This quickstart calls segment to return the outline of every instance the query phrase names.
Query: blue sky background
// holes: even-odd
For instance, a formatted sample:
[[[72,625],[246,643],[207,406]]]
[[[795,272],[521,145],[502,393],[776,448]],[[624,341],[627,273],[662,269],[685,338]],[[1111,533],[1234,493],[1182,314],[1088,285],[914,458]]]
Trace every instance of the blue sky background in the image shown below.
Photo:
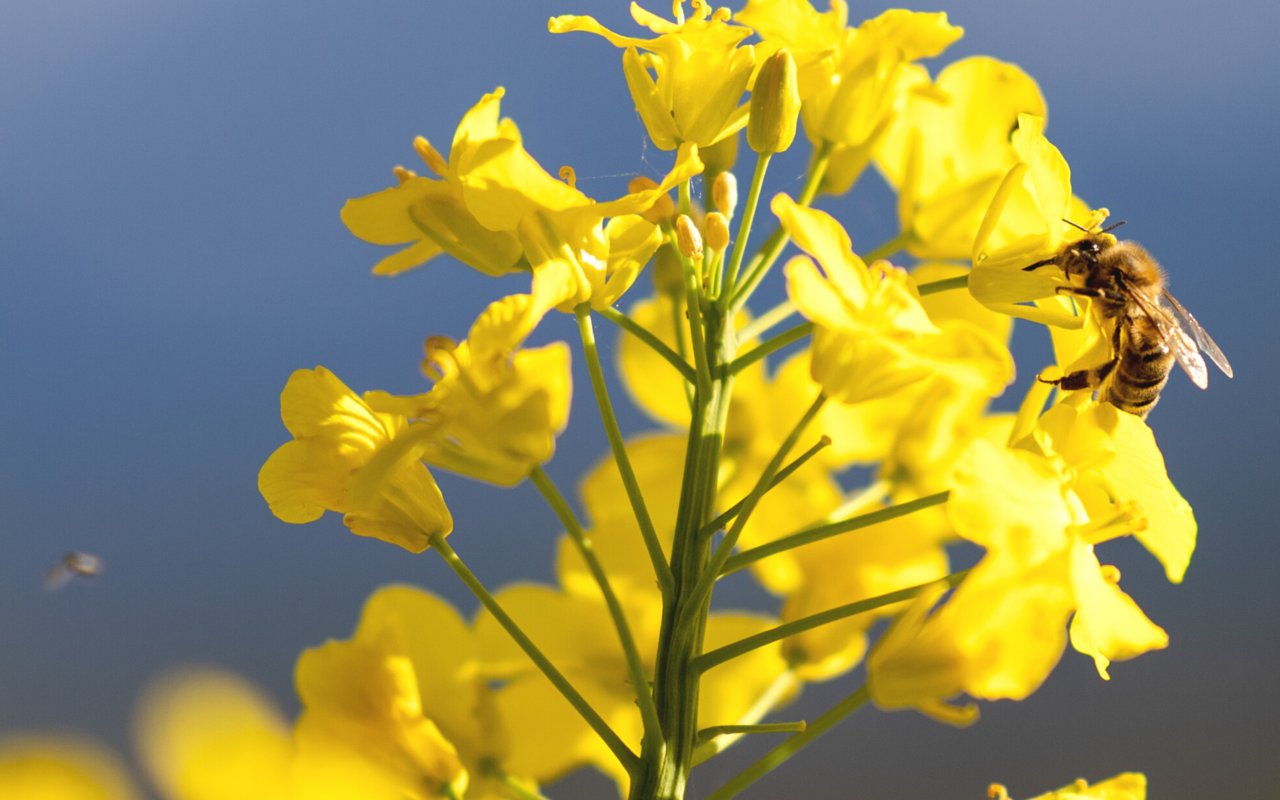
[[[387,581],[416,582],[470,610],[476,605],[438,559],[348,535],[335,514],[302,528],[275,521],[255,489],[258,466],[288,436],[278,418],[278,393],[292,370],[324,364],[357,390],[422,391],[417,365],[424,335],[461,335],[489,299],[526,288],[528,279],[492,280],[444,260],[393,281],[368,275],[380,252],[350,236],[337,217],[344,199],[389,186],[393,164],[414,166],[413,135],[447,143],[462,112],[498,84],[531,152],[550,170],[571,163],[588,195],[619,195],[632,174],[661,175],[671,157],[648,146],[622,80],[618,52],[596,36],[546,34],[548,15],[590,12],[615,29],[635,32],[623,3],[194,0],[8,0],[0,10],[0,471],[0,731],[39,728],[84,730],[126,751],[132,697],[152,674],[178,662],[215,662],[254,678],[292,712],[292,663],[302,648],[351,633],[364,597]],[[987,704],[977,727],[955,732],[915,714],[865,710],[743,796],[980,798],[991,780],[1005,781],[1017,797],[1134,768],[1148,773],[1154,799],[1264,796],[1280,781],[1280,661],[1276,469],[1276,261],[1280,57],[1273,41],[1280,10],[1246,2],[962,2],[945,9],[968,33],[934,66],[978,52],[1018,63],[1039,80],[1050,105],[1048,134],[1071,163],[1076,193],[1131,222],[1122,233],[1147,245],[1170,271],[1173,291],[1212,333],[1237,368],[1234,382],[1215,372],[1205,393],[1175,374],[1151,421],[1175,482],[1197,511],[1202,539],[1184,584],[1174,587],[1132,541],[1106,551],[1125,573],[1125,587],[1171,636],[1171,648],[1116,667],[1104,684],[1086,658],[1070,651],[1044,689],[1025,702]],[[492,587],[519,578],[550,580],[557,523],[527,486],[504,492],[445,475],[439,479],[457,521],[454,546]],[[579,358],[573,423],[548,471],[567,488],[606,450]],[[872,174],[848,197],[826,203],[865,251],[894,232],[892,198]],[[46,594],[39,577],[65,550],[97,552],[108,564],[102,579]],[[695,773],[694,795],[704,795],[771,744],[757,741]],[[1015,333],[1022,386],[1048,356],[1044,332],[1027,323]],[[786,717],[811,719],[857,684],[858,676],[811,688]],[[769,192],[798,189],[805,156],[797,152],[771,168]],[[600,796],[605,784],[588,774],[548,790],[556,798]],[[566,318],[551,318],[536,339],[573,338]],[[624,411],[627,431],[649,427],[636,411]],[[739,586],[732,599],[760,604],[761,596]],[[854,5],[854,21],[882,9]]]

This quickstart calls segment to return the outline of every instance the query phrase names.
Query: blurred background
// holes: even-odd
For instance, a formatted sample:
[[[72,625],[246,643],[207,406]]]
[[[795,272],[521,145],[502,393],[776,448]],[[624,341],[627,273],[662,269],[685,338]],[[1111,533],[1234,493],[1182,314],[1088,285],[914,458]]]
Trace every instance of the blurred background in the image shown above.
[[[254,679],[293,713],[292,665],[301,649],[351,634],[365,596],[386,582],[411,582],[446,596],[468,613],[477,605],[439,559],[349,535],[336,514],[304,527],[276,521],[255,488],[259,465],[286,438],[277,396],[292,370],[325,364],[356,390],[422,391],[421,340],[432,333],[461,337],[490,298],[527,289],[527,277],[495,282],[444,258],[391,281],[368,273],[383,252],[352,237],[337,218],[343,200],[390,186],[395,163],[420,169],[410,143],[417,133],[446,146],[463,111],[499,84],[532,152],[550,172],[570,163],[589,196],[617,197],[634,174],[662,175],[671,158],[648,144],[621,77],[620,52],[596,36],[547,34],[548,15],[589,12],[614,29],[639,36],[622,2],[142,0],[6,0],[0,7],[0,467],[0,730],[79,730],[129,754],[131,703],[148,678],[176,663],[217,663]],[[1246,3],[955,1],[944,9],[967,34],[929,68],[975,53],[1018,63],[1039,80],[1050,107],[1047,134],[1071,163],[1075,192],[1112,213],[1169,268],[1172,289],[1213,335],[1236,367],[1234,382],[1215,372],[1204,393],[1176,373],[1150,420],[1176,483],[1200,520],[1200,544],[1183,585],[1168,585],[1157,562],[1128,540],[1105,551],[1124,572],[1126,589],[1171,636],[1170,648],[1115,667],[1106,684],[1087,658],[1070,650],[1044,688],[1025,702],[985,704],[976,727],[953,731],[915,713],[863,710],[743,795],[749,797],[981,798],[995,779],[1020,799],[1083,777],[1094,781],[1128,769],[1147,772],[1153,799],[1273,796],[1280,779],[1280,552],[1276,479],[1277,271],[1267,236],[1279,226],[1279,7]],[[529,486],[503,491],[443,474],[438,478],[457,522],[452,543],[491,587],[520,578],[551,581],[558,524]],[[574,419],[547,471],[569,488],[608,448],[577,357]],[[871,171],[850,196],[821,204],[848,226],[856,249],[866,251],[896,231],[891,195]],[[1044,329],[1022,323],[1014,333],[1021,378],[999,405],[1010,409],[1049,354]],[[49,594],[40,578],[70,549],[101,555],[105,574]],[[693,797],[705,795],[776,742],[754,741],[694,773]],[[809,689],[785,718],[812,718],[861,682],[858,674]],[[613,796],[604,779],[584,772],[546,790],[553,799]],[[799,190],[806,155],[800,147],[772,167],[767,192]],[[775,602],[742,583],[727,600],[772,611]],[[552,317],[534,340],[575,339],[568,318]],[[623,410],[625,431],[652,427],[636,410]],[[777,275],[756,307],[782,299]],[[851,22],[880,13],[880,6],[855,5]],[[615,331],[604,323],[606,357],[613,358]]]

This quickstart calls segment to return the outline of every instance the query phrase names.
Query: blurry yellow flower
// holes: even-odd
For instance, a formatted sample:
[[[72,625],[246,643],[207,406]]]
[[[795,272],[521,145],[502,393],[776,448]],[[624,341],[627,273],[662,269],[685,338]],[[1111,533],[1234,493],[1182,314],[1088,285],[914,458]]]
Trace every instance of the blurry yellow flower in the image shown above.
[[[908,251],[920,258],[968,259],[973,249],[973,239],[1003,177],[1019,160],[1008,139],[1022,113],[1044,117],[1045,103],[1034,80],[1017,67],[985,56],[961,60],[944,68],[932,85],[926,80],[911,87],[906,96],[904,108],[881,142],[876,160],[890,184],[898,189],[900,225]]]
[[[150,685],[139,702],[135,728],[137,750],[155,785],[168,800],[253,800],[269,798],[319,800],[343,800],[343,793],[302,794],[294,780],[294,762],[288,724],[270,701],[257,689],[236,675],[205,667],[170,673]]]
[[[687,142],[708,147],[742,128],[747,122],[747,106],[738,104],[751,78],[755,60],[753,48],[737,46],[753,32],[748,28],[727,24],[731,12],[724,8],[714,12],[705,0],[693,0],[693,16],[685,18],[682,1],[674,3],[675,23],[665,20],[631,3],[631,13],[637,23],[660,35],[654,39],[640,39],[621,36],[603,27],[593,17],[568,15],[552,18],[547,25],[552,33],[583,31],[599,34],[617,47],[626,48],[623,57],[624,73],[632,98],[654,144],[665,151]]]
[[[621,645],[598,587],[576,549],[566,538],[561,539],[559,573],[564,592],[530,584],[507,589],[499,595],[499,602],[628,745],[638,750],[642,734],[642,724]],[[627,788],[627,775],[602,741],[529,661],[491,616],[481,613],[476,624],[490,677],[511,679],[496,699],[511,727],[511,770],[541,778],[558,776],[578,766],[591,763]],[[647,673],[653,674],[662,617],[662,597],[614,459],[606,458],[583,480],[582,495],[592,526],[586,531],[623,608]],[[698,727],[738,723],[787,667],[776,644],[718,666],[702,676]],[[683,436],[658,436],[633,440],[626,447],[661,544],[669,550],[675,527],[686,442]],[[708,621],[704,649],[710,650],[765,630],[777,623],[767,618],[740,614],[713,614]]]
[[[1146,777],[1140,773],[1124,773],[1091,786],[1083,779],[1079,779],[1066,787],[1037,796],[1030,800],[1146,800]],[[1007,789],[1002,784],[992,784],[988,791],[989,796],[998,800],[1009,800]]]
[[[917,513],[861,530],[845,533],[792,551],[802,577],[797,589],[785,602],[782,613],[784,623],[840,606],[940,579],[948,573],[948,559],[942,544],[949,534],[926,515]],[[905,604],[898,604],[830,623],[784,640],[783,653],[801,679],[824,680],[843,674],[858,664],[866,651],[866,631],[877,619],[898,613]],[[876,511],[878,505],[865,510]]]
[[[871,157],[905,102],[909,86],[920,78],[904,74],[914,60],[935,56],[963,34],[963,29],[949,25],[945,13],[922,13],[893,9],[864,22],[857,29],[847,28],[847,4],[833,1],[831,10],[820,15],[806,0],[751,0],[737,16],[737,20],[756,29],[768,46],[789,48],[800,67],[800,93],[803,101],[802,114],[807,135],[816,145],[826,140],[835,144],[823,190],[835,193],[847,191]]]
[[[481,225],[466,207],[457,169],[463,156],[488,141],[499,138],[519,141],[519,131],[510,119],[499,120],[499,103],[505,91],[500,86],[494,93],[485,95],[464,117],[455,134],[448,163],[423,138],[416,139],[415,146],[428,164],[443,180],[420,177],[408,171],[398,172],[402,179],[399,185],[368,196],[348,200],[341,212],[343,221],[356,236],[372,243],[387,245],[415,242],[412,246],[385,258],[374,267],[374,274],[392,275],[419,265],[443,251],[487,275],[499,276],[517,270],[522,252],[517,238],[508,231],[493,231]]]
[[[291,376],[281,396],[281,414],[286,427],[296,438],[278,448],[261,468],[258,479],[259,489],[276,516],[289,523],[305,523],[319,518],[326,509],[345,514],[344,523],[357,535],[375,537],[417,553],[426,549],[433,534],[448,535],[453,521],[432,476],[420,462],[406,463],[378,484],[377,491],[364,498],[353,497],[353,486],[362,468],[407,428],[407,419],[403,415],[378,413],[324,367],[297,371]]]
[[[1069,165],[1058,150],[1043,135],[1043,118],[1021,113],[1010,139],[1018,160],[1006,173],[994,195],[973,242],[972,261],[974,266],[968,286],[973,297],[992,310],[1037,322],[1080,329],[1084,318],[1048,307],[1025,305],[1029,301],[1054,297],[1059,288],[1069,285],[1060,269],[1024,270],[1031,264],[1054,257],[1062,246],[1086,235],[1077,225],[1090,230],[1108,216],[1104,208],[1092,213],[1085,204],[1072,196]]]
[[[950,512],[960,536],[987,548],[987,554],[941,610],[924,617],[946,589],[924,593],[879,642],[868,663],[872,697],[883,707],[915,706],[946,721],[963,722],[971,716],[941,702],[963,691],[976,698],[1025,698],[1043,682],[1065,648],[1065,622],[1074,610],[1070,639],[1077,649],[1093,657],[1104,679],[1109,661],[1127,659],[1167,644],[1167,638],[1118,587],[1119,574],[1114,567],[1101,567],[1093,551],[1094,542],[1106,538],[1116,523],[1110,519],[1090,521],[1078,498],[1067,486],[1067,477],[1054,462],[1022,450],[1006,450],[979,438],[957,461]]]
[[[382,392],[368,392],[364,400],[378,413],[404,416],[413,420],[390,448],[385,449],[359,479],[361,492],[368,490],[416,459],[475,478],[507,486],[518,484],[533,468],[553,457],[556,437],[567,425],[572,387],[569,348],[562,341],[535,349],[520,349],[521,342],[538,321],[529,295],[512,295],[491,304],[474,323],[465,342],[456,343],[442,336],[427,339],[424,371],[437,382],[428,394],[398,397]]]
[[[0,796],[8,800],[137,800],[140,796],[118,758],[108,750],[90,742],[62,737],[22,735],[0,739]]]
[[[804,315],[815,322],[811,368],[813,377],[834,400],[849,404],[884,396],[938,373],[958,382],[996,394],[1008,379],[1011,366],[1002,344],[975,328],[955,327],[947,337],[928,319],[905,272],[880,261],[871,270],[854,254],[847,233],[827,214],[799,206],[784,194],[773,201],[773,209],[797,244],[822,264],[825,278],[807,257],[796,257],[785,266],[789,297]]]
[[[411,798],[418,800],[464,793],[470,798],[502,797],[496,778],[485,776],[486,765],[502,766],[506,755],[506,733],[490,690],[477,671],[478,642],[471,627],[445,601],[411,587],[391,587],[375,593],[367,602],[354,638],[304,652],[298,662],[297,684],[305,709],[294,734],[299,758],[310,772],[310,786],[317,787],[339,767],[363,779],[362,797]]]

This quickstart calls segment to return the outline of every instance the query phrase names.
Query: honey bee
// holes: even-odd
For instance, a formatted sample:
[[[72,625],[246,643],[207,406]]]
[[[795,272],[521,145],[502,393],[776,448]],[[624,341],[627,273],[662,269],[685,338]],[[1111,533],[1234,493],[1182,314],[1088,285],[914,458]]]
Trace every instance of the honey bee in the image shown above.
[[[55,591],[64,587],[77,576],[89,578],[99,575],[103,569],[103,560],[98,556],[84,552],[67,552],[60,561],[47,572],[42,582],[46,590]]]
[[[1084,238],[1065,245],[1055,256],[1024,268],[1027,272],[1052,264],[1062,269],[1071,285],[1059,288],[1059,293],[1091,298],[1100,322],[1111,327],[1112,360],[1094,368],[1073,372],[1050,382],[1065,390],[1099,389],[1098,398],[1144,419],[1157,402],[1175,361],[1201,390],[1207,387],[1208,373],[1201,351],[1230,378],[1234,372],[1221,350],[1187,310],[1166,290],[1164,272],[1154,258],[1136,242],[1118,241],[1108,232],[1125,223],[1119,222],[1097,232],[1064,219],[1087,234]]]

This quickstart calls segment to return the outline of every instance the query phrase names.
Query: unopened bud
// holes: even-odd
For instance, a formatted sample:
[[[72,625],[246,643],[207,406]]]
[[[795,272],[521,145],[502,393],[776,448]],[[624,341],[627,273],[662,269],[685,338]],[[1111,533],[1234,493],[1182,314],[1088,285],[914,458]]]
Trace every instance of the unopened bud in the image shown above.
[[[790,53],[784,47],[766,60],[757,76],[751,98],[747,135],[748,144],[755,151],[761,153],[774,153],[787,150],[795,137],[797,120],[801,104],[798,89],[796,65]]]
[[[739,134],[736,131],[711,145],[699,148],[698,154],[704,165],[705,173],[712,175],[732,169],[735,165],[739,141]]]
[[[682,263],[673,243],[662,244],[656,252],[653,272],[655,287],[660,293],[669,294],[682,292],[684,284]]]
[[[693,260],[700,260],[703,255],[703,246],[702,237],[692,219],[687,215],[681,215],[676,222],[677,245],[680,252],[684,257]]]
[[[723,251],[727,246],[730,240],[728,221],[724,215],[718,212],[712,212],[707,215],[705,223],[707,246],[714,250]]]
[[[443,177],[447,174],[448,168],[447,162],[424,137],[419,136],[414,139],[414,148],[429,168],[439,176]]]
[[[717,211],[729,218],[733,216],[738,200],[738,190],[736,178],[731,172],[723,172],[715,178],[712,188],[712,199],[713,205]]]
[[[671,218],[675,213],[676,208],[674,202],[669,195],[661,195],[649,209],[641,213],[642,217],[651,223],[659,224],[663,221]],[[658,188],[659,184],[647,177],[642,177],[632,179],[628,185],[628,191],[633,194]]]

